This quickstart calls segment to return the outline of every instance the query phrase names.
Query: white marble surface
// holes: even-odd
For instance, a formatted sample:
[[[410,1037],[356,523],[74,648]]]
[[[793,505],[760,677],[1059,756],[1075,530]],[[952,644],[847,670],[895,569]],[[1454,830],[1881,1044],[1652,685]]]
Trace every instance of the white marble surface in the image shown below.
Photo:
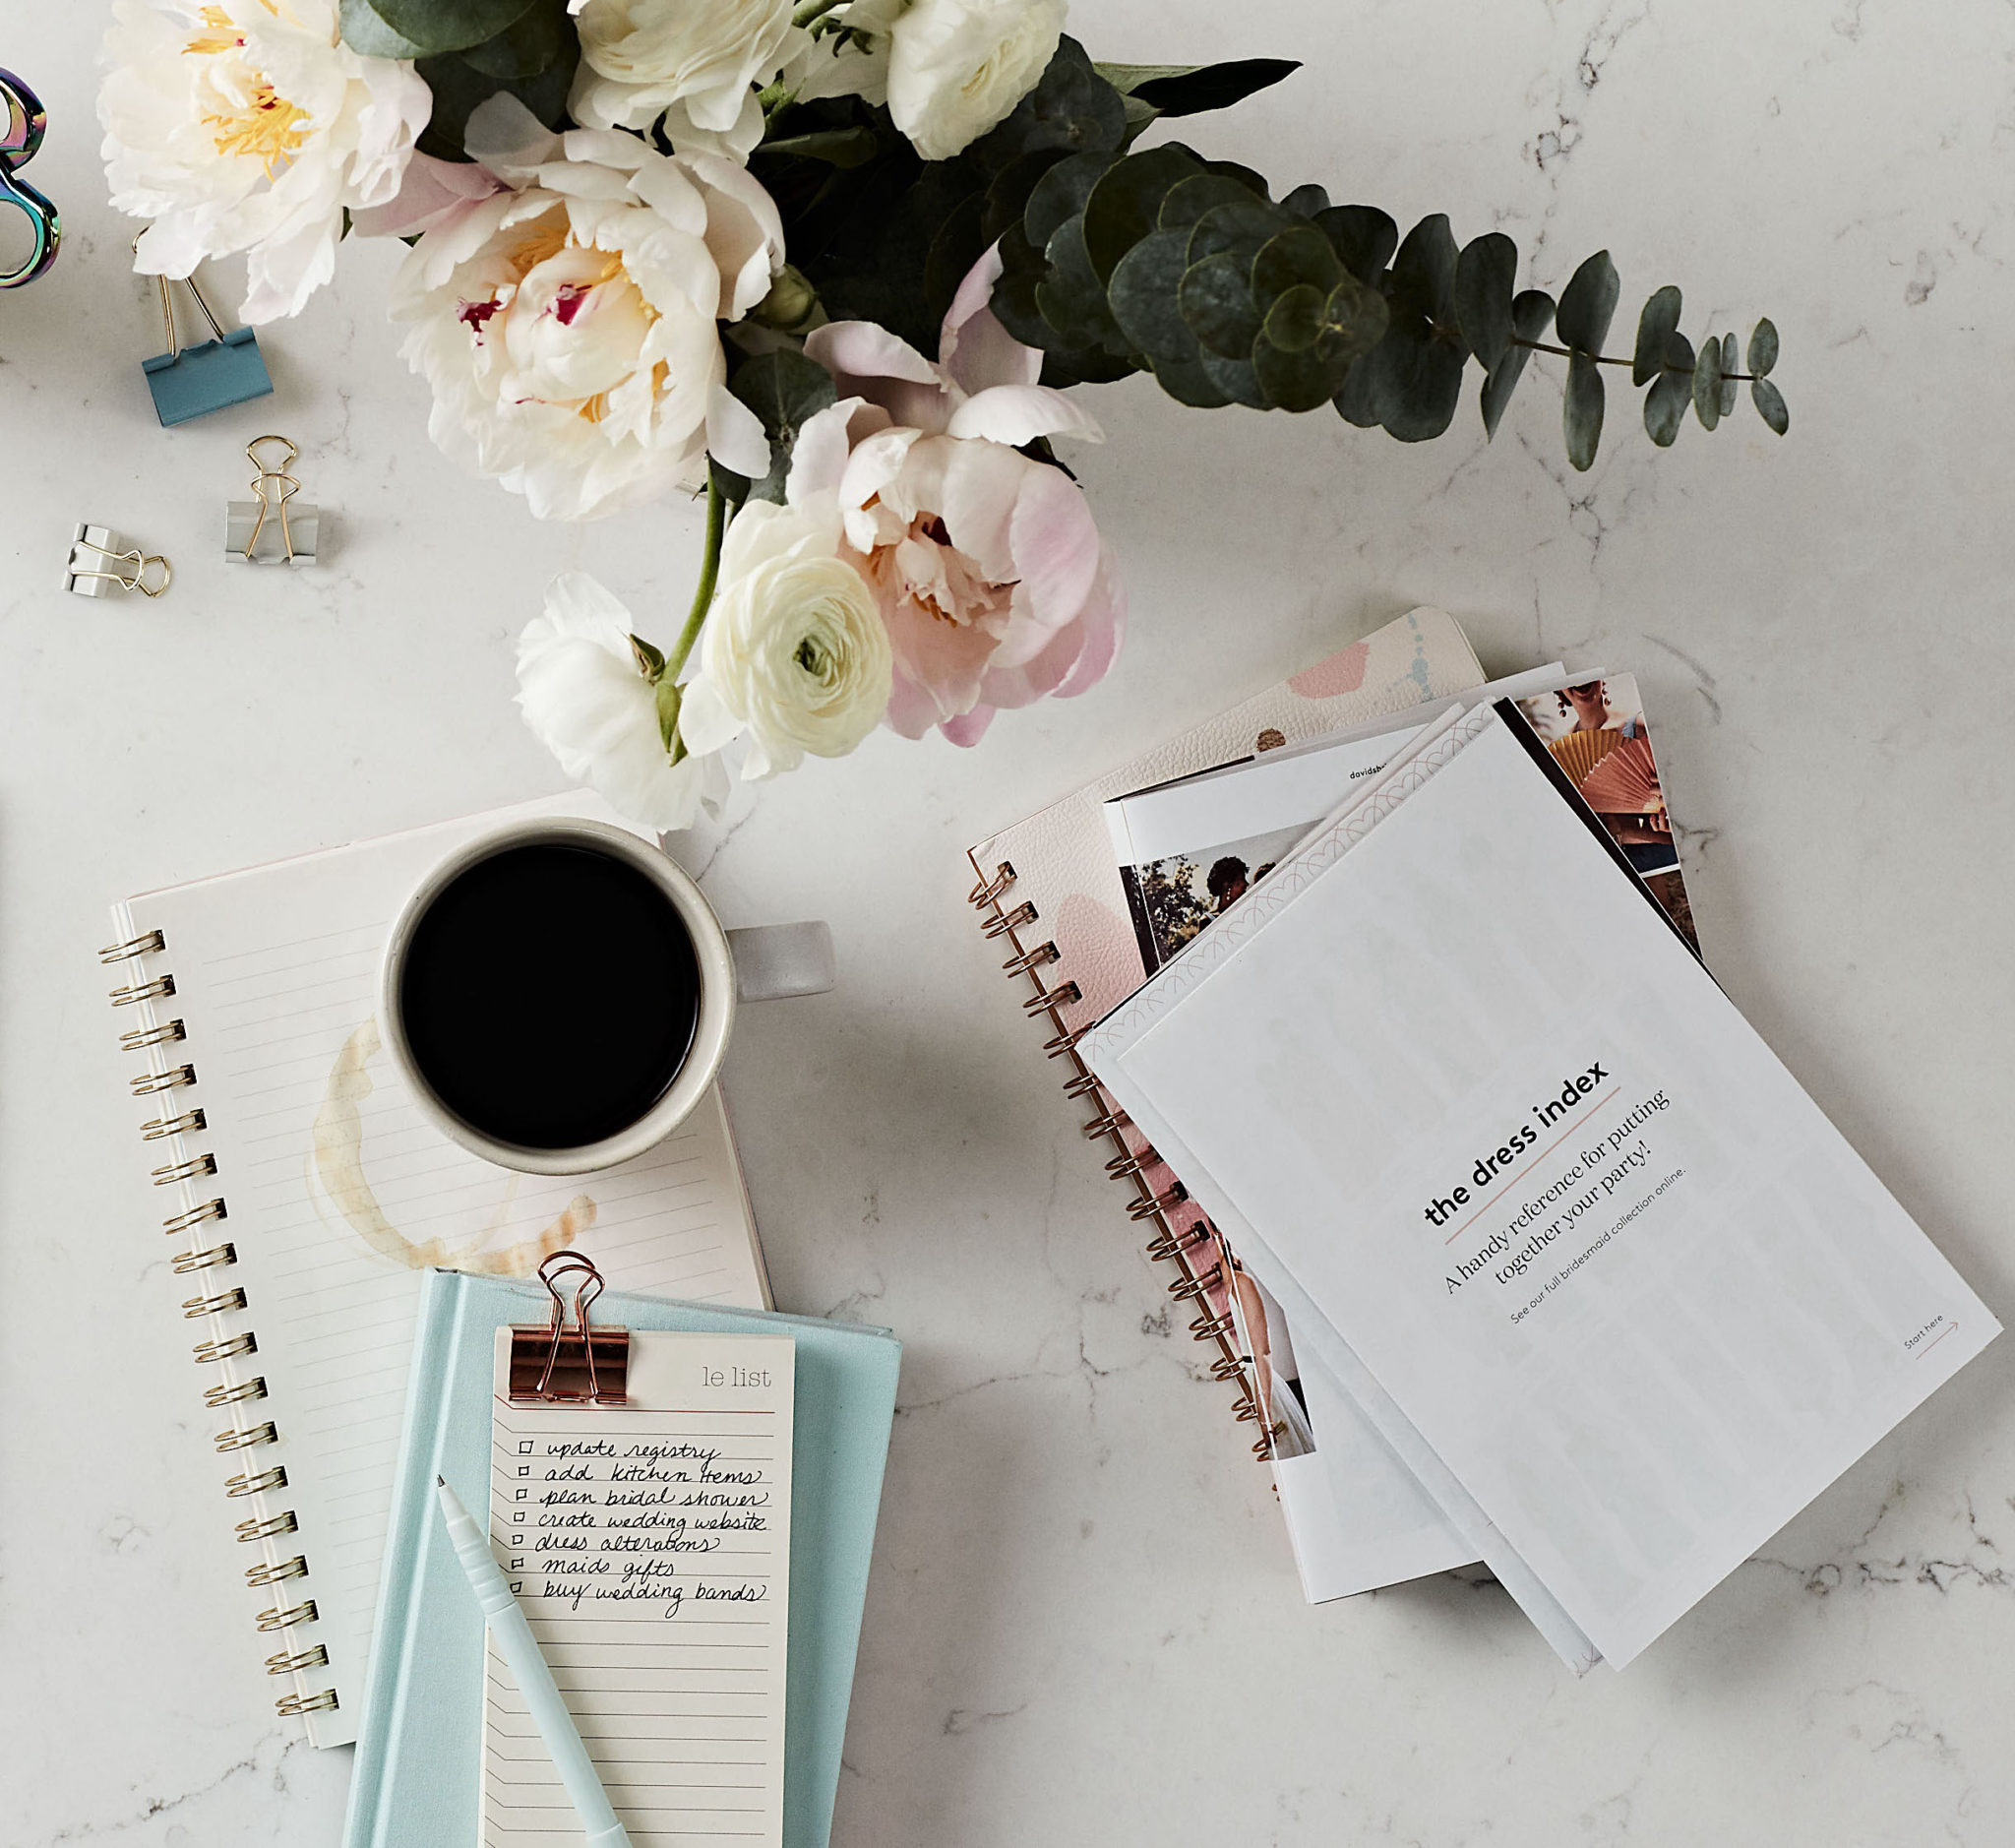
[[[2015,228],[2015,13],[1997,0],[1801,0],[1764,10],[1732,0],[1281,1],[1078,0],[1074,25],[1099,54],[1135,59],[1271,52],[1309,60],[1291,84],[1194,131],[1212,150],[1413,216],[1446,209],[1462,237],[1500,223],[1551,284],[1607,242],[1634,304],[1668,278],[1720,320],[1777,319],[1795,430],[1778,444],[1749,417],[1664,455],[1621,426],[1587,478],[1563,470],[1555,374],[1530,383],[1491,452],[1473,426],[1416,450],[1316,417],[1184,413],[1140,380],[1094,394],[1112,440],[1079,464],[1133,588],[1134,635],[1117,673],[1086,700],[1006,718],[976,754],[885,738],[771,788],[705,872],[729,921],[824,912],[845,963],[837,994],[746,1019],[728,1080],[780,1302],[890,1323],[908,1353],[834,1836],[844,1848],[1118,1844],[2001,1844],[2015,1838],[2015,1343],[2002,1342],[1626,1672],[1572,1683],[1501,1595],[1439,1581],[1313,1611],[1303,1606],[1269,1490],[1195,1363],[962,903],[961,845],[1119,757],[1423,599],[1457,612],[1496,670],[1561,651],[1638,670],[1658,725],[1705,945],[1726,985],[1999,1314],[2015,1309],[2015,1252],[2007,1233],[2015,765],[2008,743],[2014,390],[2006,265]],[[290,1745],[248,1663],[195,1380],[145,1203],[95,950],[113,894],[536,793],[556,776],[511,708],[510,642],[556,567],[588,565],[668,631],[687,592],[698,524],[684,505],[578,530],[545,526],[437,455],[379,306],[396,250],[351,249],[336,288],[266,339],[276,398],[165,435],[151,417],[138,362],[161,343],[95,168],[91,65],[101,7],[8,3],[0,58],[39,86],[55,123],[33,176],[65,207],[70,242],[50,278],[0,300],[0,1844],[319,1848],[336,1840],[349,1756]],[[226,571],[215,531],[248,437],[276,426],[301,443],[304,491],[334,516],[329,564],[297,577]],[[72,524],[109,521],[175,559],[171,596],[87,603],[54,587]]]

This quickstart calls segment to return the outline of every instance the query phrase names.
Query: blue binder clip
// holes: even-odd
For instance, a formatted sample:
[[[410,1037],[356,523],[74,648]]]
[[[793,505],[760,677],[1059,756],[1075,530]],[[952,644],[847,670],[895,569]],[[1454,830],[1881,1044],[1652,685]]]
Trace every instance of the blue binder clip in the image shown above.
[[[167,277],[156,277],[170,350],[142,362],[161,426],[170,427],[211,412],[271,394],[274,387],[250,327],[224,334],[192,277],[182,279],[214,337],[202,344],[186,347],[181,345]]]

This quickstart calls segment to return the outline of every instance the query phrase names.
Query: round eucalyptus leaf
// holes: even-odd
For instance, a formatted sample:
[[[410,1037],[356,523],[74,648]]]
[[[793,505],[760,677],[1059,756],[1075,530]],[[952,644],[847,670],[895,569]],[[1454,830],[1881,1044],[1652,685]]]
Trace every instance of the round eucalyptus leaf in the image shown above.
[[[1393,301],[1444,326],[1455,320],[1454,293],[1458,255],[1446,215],[1435,214],[1419,222],[1406,236],[1392,262],[1390,288]]]
[[[1263,343],[1287,354],[1301,354],[1314,348],[1324,330],[1326,295],[1313,283],[1303,282],[1284,289],[1273,298],[1265,313],[1262,325]],[[1340,372],[1337,381],[1315,395],[1315,402],[1329,398],[1341,383]],[[1254,363],[1264,379],[1265,370],[1255,353]],[[1281,395],[1273,393],[1278,402]]]
[[[1326,237],[1310,222],[1293,223],[1270,239],[1257,252],[1252,266],[1252,287],[1254,300],[1264,313],[1280,293],[1305,282],[1326,295],[1347,274]]]
[[[1347,420],[1365,427],[1379,423],[1399,442],[1420,442],[1441,435],[1452,419],[1459,398],[1467,354],[1457,344],[1436,338],[1423,317],[1396,317],[1378,345],[1352,366],[1334,402]]]
[[[1769,380],[1758,378],[1751,383],[1751,398],[1756,409],[1770,429],[1781,437],[1788,432],[1789,422],[1788,406],[1779,388]]]
[[[1639,386],[1645,385],[1661,372],[1667,339],[1677,329],[1681,310],[1681,292],[1677,285],[1665,285],[1648,299],[1640,316],[1632,364],[1632,383]]]
[[[1165,229],[1152,232],[1133,246],[1116,267],[1108,285],[1108,301],[1115,319],[1133,346],[1150,358],[1159,376],[1164,367],[1189,363],[1193,368],[1197,341],[1181,314],[1178,293],[1187,266],[1187,229]]]
[[[1620,281],[1607,250],[1597,252],[1579,266],[1559,297],[1554,325],[1561,341],[1573,349],[1599,354],[1619,298]]]
[[[361,56],[407,60],[426,55],[429,47],[409,39],[390,27],[367,0],[339,0],[338,15],[339,34],[343,43]]]
[[[1029,242],[1039,249],[1045,248],[1062,223],[1080,215],[1095,184],[1120,156],[1109,152],[1073,154],[1052,165],[1032,186],[1022,220]]]
[[[1127,134],[1126,104],[1119,92],[1096,71],[1081,44],[1066,34],[1040,79],[1004,121],[973,145],[968,153],[987,172],[1003,168],[1020,155],[1040,149],[1059,149],[1069,153],[1119,152]]]
[[[983,231],[989,243],[1003,236],[1009,226],[1021,221],[1035,185],[1048,170],[1067,156],[1052,148],[1030,152],[1015,158],[997,173],[988,187]]]
[[[1260,383],[1250,359],[1233,360],[1207,350],[1199,350],[1198,367],[1210,384],[1231,402],[1261,410],[1275,408]]]
[[[1157,226],[1163,200],[1177,184],[1200,173],[1200,162],[1188,149],[1173,145],[1125,155],[1099,177],[1084,202],[1085,241],[1092,268],[1102,282],[1108,280],[1125,253]]]
[[[1158,218],[1160,227],[1172,229],[1190,227],[1206,212],[1219,205],[1255,203],[1260,198],[1239,181],[1222,174],[1203,172],[1184,180],[1170,190],[1163,200]]]
[[[370,9],[396,34],[429,54],[462,50],[496,37],[531,8],[535,0],[370,0]]]
[[[1188,354],[1182,358],[1155,358],[1152,363],[1152,374],[1165,393],[1186,405],[1203,408],[1217,408],[1228,404],[1233,400],[1214,384],[1202,364],[1192,339]]]
[[[1555,305],[1552,297],[1543,290],[1521,291],[1512,302],[1513,342],[1508,345],[1486,380],[1481,395],[1480,408],[1488,439],[1494,437],[1530,357],[1531,347],[1520,342],[1536,340],[1544,337],[1551,327]]]
[[[1329,400],[1344,383],[1350,362],[1324,350],[1318,342],[1297,350],[1287,350],[1262,338],[1253,347],[1252,366],[1259,388],[1277,408],[1296,413],[1310,411]],[[1276,309],[1296,292],[1290,291],[1281,297]]]
[[[1721,415],[1722,344],[1718,339],[1710,338],[1703,341],[1694,365],[1691,393],[1695,413],[1703,428],[1711,431],[1715,428]]]
[[[1494,231],[1476,239],[1462,249],[1455,269],[1454,303],[1456,320],[1472,352],[1487,370],[1495,368],[1509,345],[1513,336],[1513,306],[1517,252],[1513,239]]]
[[[493,37],[460,53],[463,60],[480,73],[504,79],[533,78],[563,60],[578,58],[578,39],[564,0],[533,0],[533,4],[515,22]]]
[[[1593,464],[1599,444],[1605,405],[1605,389],[1599,365],[1591,355],[1577,351],[1569,359],[1563,401],[1563,429],[1568,460],[1574,468],[1584,472]]]
[[[1230,253],[1220,253],[1187,267],[1177,292],[1182,318],[1204,350],[1229,360],[1248,360],[1262,324],[1252,297],[1247,269]]]
[[[1384,296],[1346,272],[1333,287],[1324,303],[1324,329],[1321,339],[1326,349],[1345,361],[1353,361],[1371,352],[1383,339],[1390,323],[1390,309]]]
[[[998,242],[1004,270],[995,282],[988,306],[1008,332],[1024,344],[1041,348],[1050,335],[1035,301],[1036,288],[1048,270],[1043,253],[1031,245],[1019,220],[1009,225]]]
[[[1205,212],[1191,227],[1188,249],[1191,265],[1223,253],[1235,256],[1242,270],[1248,271],[1264,243],[1294,222],[1267,202],[1250,198],[1243,201],[1219,205]]]
[[[1733,413],[1738,396],[1737,381],[1729,376],[1740,368],[1739,345],[1736,335],[1731,331],[1723,336],[1721,357],[1722,377],[1720,402],[1720,414],[1725,418]]]
[[[1773,324],[1767,317],[1759,320],[1751,334],[1747,349],[1747,370],[1758,379],[1765,377],[1773,370],[1779,355],[1779,336]]]
[[[1084,246],[1082,216],[1069,218],[1053,234],[1045,250],[1049,268],[1036,287],[1035,301],[1043,319],[1056,334],[1055,343],[1069,349],[1103,347],[1111,339],[1125,344],[1111,314],[1103,286],[1093,273]]]
[[[1347,269],[1363,282],[1374,284],[1381,277],[1397,247],[1398,233],[1395,221],[1383,211],[1361,204],[1330,208],[1313,216],[1315,224],[1327,235]]]
[[[1330,204],[1326,190],[1318,184],[1312,183],[1294,188],[1280,202],[1284,211],[1313,219],[1317,213],[1328,209]]]

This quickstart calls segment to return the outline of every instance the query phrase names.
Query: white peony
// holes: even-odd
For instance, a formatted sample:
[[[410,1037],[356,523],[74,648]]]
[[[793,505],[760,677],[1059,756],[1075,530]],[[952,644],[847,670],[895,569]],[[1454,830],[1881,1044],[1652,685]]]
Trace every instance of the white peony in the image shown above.
[[[529,728],[549,748],[568,775],[585,781],[628,819],[661,832],[692,827],[702,801],[715,806],[729,789],[726,770],[717,757],[689,754],[675,764],[662,739],[654,688],[643,672],[631,643],[632,617],[623,604],[590,576],[576,572],[557,577],[547,590],[545,613],[529,622],[518,644],[519,703]]]
[[[882,41],[886,38],[885,97],[893,122],[926,160],[949,159],[1006,118],[1040,79],[1058,48],[1067,13],[1066,0],[854,0],[840,19],[879,61]]]
[[[404,262],[393,290],[392,315],[413,326],[402,352],[435,392],[429,431],[440,447],[525,497],[537,518],[589,519],[659,498],[700,476],[708,452],[729,468],[757,477],[766,472],[768,451],[759,418],[729,394],[716,319],[737,320],[763,299],[783,257],[780,219],[766,192],[743,169],[713,156],[666,157],[634,134],[592,130],[548,133],[517,99],[500,93],[473,112],[465,139],[469,154],[513,189],[479,202],[423,235]]]
[[[792,0],[573,0],[581,51],[569,106],[577,120],[591,127],[646,130],[663,116],[666,134],[676,153],[707,152],[744,160],[763,136],[763,112],[755,91],[783,65],[792,37]]]
[[[243,320],[258,324],[298,312],[316,287],[332,278],[344,211],[381,206],[397,193],[416,139],[430,118],[432,94],[411,64],[359,56],[339,40],[336,0],[114,0],[98,106],[112,205],[153,222],[140,238],[135,265],[142,273],[187,277],[202,259],[244,252],[249,262]]]
[[[679,729],[692,750],[715,752],[738,736],[748,739],[743,774],[754,779],[796,768],[806,754],[837,758],[853,751],[881,720],[891,693],[891,650],[873,593],[856,569],[838,555],[841,527],[830,498],[820,508],[752,502],[731,523],[723,545],[718,583],[701,643],[702,672],[685,688]]]

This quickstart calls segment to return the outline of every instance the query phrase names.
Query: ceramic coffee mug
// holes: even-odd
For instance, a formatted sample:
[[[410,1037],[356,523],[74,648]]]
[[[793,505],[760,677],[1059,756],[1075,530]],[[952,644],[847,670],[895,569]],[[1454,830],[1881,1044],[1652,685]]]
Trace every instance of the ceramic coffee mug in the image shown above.
[[[534,1174],[572,1174],[606,1168],[643,1153],[670,1135],[694,1109],[717,1076],[728,1044],[737,1002],[823,992],[833,985],[831,935],[823,922],[725,930],[694,881],[653,843],[616,827],[580,818],[551,817],[513,823],[466,843],[433,867],[407,898],[392,927],[381,964],[377,1013],[383,1043],[424,1116],[442,1133],[487,1161]],[[647,1109],[599,1139],[566,1146],[531,1145],[493,1135],[450,1108],[414,1052],[402,999],[403,985],[412,965],[415,933],[438,899],[463,876],[500,855],[526,847],[587,849],[639,874],[665,900],[691,947],[697,1007],[684,1056]],[[512,918],[499,916],[487,952],[510,942]],[[649,966],[622,972],[640,995],[654,976]],[[509,982],[499,982],[494,1004],[508,1016],[516,1004]],[[521,970],[536,948],[526,945],[515,963]],[[620,1033],[620,1017],[604,1025]]]

